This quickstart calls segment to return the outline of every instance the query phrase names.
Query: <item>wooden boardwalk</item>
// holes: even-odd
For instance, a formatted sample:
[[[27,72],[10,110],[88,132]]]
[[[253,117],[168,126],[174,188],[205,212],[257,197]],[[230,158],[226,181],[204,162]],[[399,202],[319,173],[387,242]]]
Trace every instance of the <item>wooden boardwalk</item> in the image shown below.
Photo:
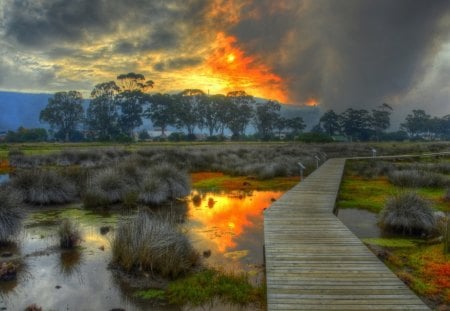
[[[264,228],[268,310],[430,310],[427,306],[372,253],[333,213],[336,198],[344,169],[345,159],[330,159],[317,170],[275,202],[264,213]]]

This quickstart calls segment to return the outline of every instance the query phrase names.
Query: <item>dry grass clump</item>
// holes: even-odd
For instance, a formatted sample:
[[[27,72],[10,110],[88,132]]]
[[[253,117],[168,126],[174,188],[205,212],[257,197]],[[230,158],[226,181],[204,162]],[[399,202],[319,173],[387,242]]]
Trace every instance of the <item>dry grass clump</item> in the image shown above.
[[[391,172],[388,176],[390,182],[396,186],[407,187],[443,187],[449,184],[449,179],[444,175],[432,172],[415,170],[397,170]]]
[[[138,166],[136,162],[128,161],[116,167],[101,169],[95,172],[89,182],[83,195],[83,201],[86,207],[104,207],[116,203],[123,203],[130,207],[136,206],[138,202],[148,205],[156,205],[188,195],[190,192],[190,182],[188,174],[166,163],[151,167],[145,168]]]
[[[173,222],[166,218],[159,217],[143,212],[139,212],[136,216],[119,224],[114,237],[111,243],[112,249],[112,262],[127,272],[138,271],[146,271],[154,273],[164,277],[174,278],[189,271],[194,266],[198,263],[199,257],[198,253],[193,249],[189,240],[179,229]]]
[[[78,245],[81,240],[81,232],[78,224],[68,219],[63,219],[58,228],[58,235],[60,243],[60,247],[62,248],[69,249],[74,247]]]
[[[402,192],[389,198],[386,203],[384,208],[380,214],[380,218],[379,223],[381,227],[388,231],[390,231],[405,234],[427,234],[433,231],[436,225],[436,221],[432,210],[428,201],[419,196],[416,192]]]
[[[20,232],[23,218],[24,218],[24,213],[21,207],[22,199],[21,194],[6,186],[0,186],[0,244],[3,243],[8,242],[12,237]]]
[[[33,204],[59,204],[71,202],[75,199],[77,192],[75,185],[65,178],[54,171],[50,170],[32,169],[34,170],[23,170],[18,172],[11,180],[12,187],[20,192],[26,202]]]

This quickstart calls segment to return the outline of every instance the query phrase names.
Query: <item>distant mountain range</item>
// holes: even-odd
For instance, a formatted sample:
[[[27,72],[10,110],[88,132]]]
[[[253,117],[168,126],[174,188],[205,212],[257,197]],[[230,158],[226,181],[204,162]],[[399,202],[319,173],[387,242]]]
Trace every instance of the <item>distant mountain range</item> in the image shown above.
[[[39,115],[41,110],[44,109],[48,102],[48,99],[54,94],[45,94],[9,92],[0,92],[0,132],[11,130],[16,130],[18,127],[23,126],[27,128],[47,127],[47,125],[39,122]],[[301,107],[289,105],[282,105],[281,115],[285,117],[290,118],[298,116],[302,117],[309,128],[318,123],[321,113],[322,113],[319,107]],[[151,122],[144,122],[143,127],[151,128]],[[257,104],[263,102],[263,99],[257,99]]]

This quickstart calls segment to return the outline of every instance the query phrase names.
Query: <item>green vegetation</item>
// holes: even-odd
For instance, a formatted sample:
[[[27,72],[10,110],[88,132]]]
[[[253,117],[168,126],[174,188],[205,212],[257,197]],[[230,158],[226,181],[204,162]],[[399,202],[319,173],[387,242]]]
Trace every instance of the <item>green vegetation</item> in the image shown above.
[[[417,246],[419,242],[423,241],[418,239],[404,238],[365,238],[367,239],[363,239],[363,242],[367,244],[372,245],[390,248],[402,248],[413,247]]]
[[[391,239],[368,239],[364,241],[370,245],[377,245],[386,247],[382,257],[385,262],[398,276],[402,280],[418,294],[423,297],[427,297],[430,302],[434,305],[436,310],[445,310],[450,302],[450,255],[443,254],[443,244],[441,243],[434,245],[426,245],[423,240],[413,240],[393,238]]]
[[[255,287],[251,285],[246,274],[238,274],[212,269],[207,269],[193,273],[177,280],[170,282],[166,290],[156,289],[141,290],[136,292],[134,296],[142,299],[157,300],[165,300],[171,304],[192,307],[213,307],[217,300],[224,304],[236,306],[246,306],[250,304],[261,305],[265,305],[265,287]]]
[[[135,292],[133,296],[138,298],[152,300],[156,299],[160,300],[165,299],[166,295],[165,296],[165,291],[160,289],[149,289],[147,290],[142,290]]]
[[[201,306],[213,303],[214,299],[218,299],[223,302],[235,305],[246,305],[252,303],[261,302],[260,291],[252,286],[244,274],[238,275],[229,274],[209,269],[178,280],[169,284],[166,294],[170,303],[180,305]]]

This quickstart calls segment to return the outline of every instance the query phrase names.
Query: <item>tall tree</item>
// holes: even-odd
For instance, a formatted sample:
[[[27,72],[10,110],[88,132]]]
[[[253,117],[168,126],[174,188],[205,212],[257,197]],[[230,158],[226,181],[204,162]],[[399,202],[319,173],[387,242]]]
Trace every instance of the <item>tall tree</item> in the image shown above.
[[[295,117],[287,119],[286,118],[287,123],[287,127],[291,130],[291,134],[294,135],[298,135],[306,126],[304,122],[303,118],[298,116],[299,117]]]
[[[145,80],[145,76],[141,74],[130,72],[131,73],[117,75],[117,79],[120,87],[122,91],[131,91],[138,90],[145,91],[148,89],[153,88],[154,82],[151,80]]]
[[[372,127],[375,132],[375,133],[377,140],[379,140],[381,135],[390,125],[390,116],[392,112],[392,107],[385,103],[384,103],[377,108],[379,109],[373,109],[372,112]]]
[[[103,140],[109,140],[115,137],[118,133],[118,112],[115,97],[120,90],[114,81],[101,83],[96,85],[91,93],[91,100],[87,110],[86,121],[88,128],[92,131],[94,131],[97,137]]]
[[[144,75],[131,72],[132,73],[118,75],[117,78],[120,89],[119,93],[116,96],[116,102],[119,108],[118,115],[118,122],[121,132],[131,137],[134,129],[142,124],[143,107],[148,97],[144,92],[150,88],[152,88],[154,84],[152,80],[145,81]]]
[[[367,110],[363,109],[359,110],[350,108],[340,115],[340,122],[343,133],[352,140],[355,139],[364,140],[368,140],[372,133],[371,124],[372,126],[372,119],[370,114]]]
[[[84,113],[82,103],[83,99],[81,93],[77,91],[71,91],[67,92],[56,92],[53,97],[49,98],[47,106],[40,112],[39,120],[49,123],[52,129],[58,132],[59,136],[64,137],[65,141],[69,141],[71,134],[74,133],[83,118]]]
[[[199,123],[198,105],[203,99],[205,95],[203,91],[196,89],[187,89],[180,93],[176,97],[176,108],[175,106],[176,123],[177,127],[182,128],[186,128],[188,135],[193,135],[195,128]]]
[[[174,102],[174,97],[169,94],[164,94],[158,93],[151,96],[149,100],[150,101],[150,105],[143,115],[149,117],[153,124],[153,125],[161,128],[161,134],[164,138],[166,129],[170,125],[174,125],[176,120]]]
[[[414,137],[421,133],[424,133],[429,131],[430,122],[431,116],[427,114],[424,110],[419,109],[417,110],[412,110],[412,114],[408,114],[405,120],[405,121],[406,122],[401,124],[401,128],[405,129],[409,134],[410,136]]]
[[[198,107],[199,121],[200,127],[206,127],[211,137],[214,133],[214,132],[219,130],[220,126],[221,116],[220,117],[221,112],[221,108],[225,104],[227,100],[225,96],[221,94],[206,96],[202,97],[202,100],[198,103]]]
[[[244,91],[234,91],[227,93],[227,96],[230,101],[229,118],[228,123],[228,127],[232,132],[234,137],[237,138],[240,136],[245,134],[245,130],[249,123],[253,115],[253,109],[251,105],[255,102],[253,96],[249,95]]]
[[[273,135],[273,131],[276,125],[276,123],[279,118],[279,112],[282,106],[278,103],[273,101],[269,101],[257,106],[255,111],[254,120],[255,125],[259,136],[264,139],[268,139]]]
[[[288,127],[288,120],[286,118],[279,116],[276,121],[275,124],[275,129],[277,129],[278,134],[278,138],[281,138],[281,135],[284,130]]]
[[[339,116],[332,110],[328,110],[328,111],[324,113],[324,115],[320,118],[320,122],[323,128],[328,135],[332,136],[339,131],[340,127],[339,122]]]

